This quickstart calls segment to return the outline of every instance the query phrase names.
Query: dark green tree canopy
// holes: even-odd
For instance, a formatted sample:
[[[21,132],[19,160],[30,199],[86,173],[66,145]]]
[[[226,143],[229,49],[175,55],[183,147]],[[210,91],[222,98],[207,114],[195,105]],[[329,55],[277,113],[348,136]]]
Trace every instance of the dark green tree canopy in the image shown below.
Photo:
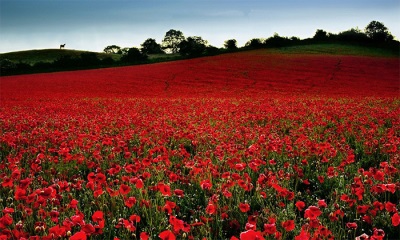
[[[337,34],[336,39],[341,41],[350,42],[359,42],[357,43],[367,42],[368,40],[368,39],[367,35],[357,28],[351,28],[350,30],[344,31]]]
[[[378,42],[381,42],[393,40],[393,37],[384,24],[378,21],[372,21],[366,26],[365,31],[366,35],[371,39]]]
[[[198,36],[193,36],[189,37],[180,43],[179,46],[180,51],[179,53],[184,56],[198,56],[202,54],[203,54],[206,49],[207,45],[207,41]]]
[[[328,39],[328,33],[325,31],[321,29],[317,29],[317,30],[313,38],[313,39],[318,40],[324,40]]]
[[[126,54],[123,55],[121,59],[121,61],[126,62],[139,62],[147,60],[147,55],[142,53],[138,48],[132,47],[134,48],[129,48],[129,49]]]
[[[228,50],[234,50],[238,48],[237,45],[237,40],[235,39],[228,39],[230,40],[226,40],[224,43],[224,47]]]
[[[252,39],[247,42],[246,41],[245,47],[252,48],[261,48],[263,45],[263,40],[259,38],[254,38]]]
[[[121,47],[114,45],[109,45],[111,46],[107,46],[106,49],[105,47],[103,51],[106,53],[114,54],[118,54],[116,53],[120,54]]]
[[[144,41],[141,45],[141,49],[142,53],[147,54],[157,54],[164,53],[162,49],[160,44],[157,43],[155,39],[149,38],[148,39]]]
[[[183,40],[184,42],[185,38],[182,32],[178,30],[177,30],[172,29],[167,32],[166,33],[164,38],[162,41],[162,48],[172,53],[178,53],[179,51],[179,45]]]

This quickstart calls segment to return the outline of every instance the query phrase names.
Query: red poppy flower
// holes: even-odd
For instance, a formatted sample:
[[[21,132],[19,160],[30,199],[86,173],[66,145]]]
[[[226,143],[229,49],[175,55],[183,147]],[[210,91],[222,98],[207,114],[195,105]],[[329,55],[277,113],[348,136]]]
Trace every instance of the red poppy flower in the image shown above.
[[[93,212],[92,219],[95,223],[96,222],[104,221],[104,217],[103,219],[104,216],[102,211],[96,211],[94,214]]]
[[[396,190],[396,184],[385,184],[386,186],[387,191],[388,191],[394,194]]]
[[[378,240],[383,240],[385,236],[385,234],[384,230],[375,228],[373,230],[373,236],[372,234],[371,239]]]
[[[386,202],[385,205],[385,209],[389,212],[396,212],[396,204],[394,204],[390,202]]]
[[[72,199],[69,205],[70,208],[77,208],[78,203],[79,203],[76,199]]]
[[[175,189],[174,192],[174,194],[178,196],[179,198],[184,196],[184,191],[180,189]]]
[[[356,210],[358,214],[366,214],[369,208],[369,206],[367,205],[359,205],[358,207],[357,205],[357,210]]]
[[[303,228],[300,233],[300,234],[295,237],[295,240],[308,240],[310,239],[310,235],[307,231],[306,232]]]
[[[127,195],[130,191],[131,189],[128,185],[122,184],[121,183],[119,191],[121,195]]]
[[[49,233],[50,237],[52,235],[57,238],[60,237],[64,237],[66,234],[66,229],[65,227],[61,227],[57,225],[56,225],[53,227],[49,228]]]
[[[264,240],[264,237],[263,237],[261,232],[260,231],[248,230],[249,231],[242,232],[240,235],[240,240]]]
[[[10,213],[14,213],[15,211],[13,208],[5,207],[2,212],[5,214]]]
[[[140,240],[148,240],[149,238],[149,234],[146,232],[141,232],[140,235]]]
[[[211,181],[207,179],[208,180],[205,180],[201,181],[200,186],[202,189],[210,190],[212,186],[212,185]]]
[[[294,220],[288,220],[284,222],[282,222],[282,226],[286,231],[290,231],[294,230],[295,227]]]
[[[126,198],[124,201],[125,207],[126,205],[129,209],[130,208],[134,205],[135,205],[137,201],[135,197],[128,197],[130,198]]]
[[[141,220],[140,216],[139,216],[135,214],[134,214],[130,216],[129,219],[131,221],[135,223],[139,223]]]
[[[212,215],[216,213],[216,206],[211,202],[209,202],[206,208],[206,213]]]
[[[250,209],[250,205],[246,203],[240,203],[239,206],[240,211],[243,212],[248,212]]]
[[[97,173],[95,177],[96,182],[99,183],[105,183],[106,181],[106,176],[102,173]]]
[[[82,226],[81,230],[86,233],[86,234],[90,236],[91,234],[95,232],[95,229],[93,225],[91,224],[84,224],[86,225]]]
[[[274,223],[266,223],[268,224],[264,224],[264,232],[270,235],[274,234],[275,233],[277,229],[276,228],[276,224]]]
[[[2,187],[11,187],[9,188],[13,187],[13,182],[11,178],[7,177],[5,177],[2,183]]]
[[[311,207],[307,207],[309,208],[305,210],[304,218],[308,218],[312,220],[316,219],[317,218],[322,214],[321,210],[318,207],[314,206],[309,206]]]
[[[305,207],[306,206],[304,202],[302,201],[297,201],[295,205],[299,211],[302,211]]]
[[[327,207],[327,205],[325,201],[326,200],[319,200],[318,203],[318,205],[320,208]]]
[[[163,240],[176,240],[176,238],[172,231],[168,230],[166,230],[162,232],[159,235],[159,237]]]
[[[358,224],[354,222],[350,222],[346,224],[346,227],[351,229],[355,229],[359,226],[356,225]]]
[[[86,233],[83,231],[79,231],[81,232],[78,232],[73,235],[68,239],[70,240],[86,240],[87,238]]]
[[[4,216],[0,218],[0,229],[3,229],[12,224],[13,220],[11,216],[9,214],[5,214]]]
[[[108,187],[106,187],[106,191],[108,192],[111,197],[114,197],[119,195],[119,190],[113,190],[112,188]]]
[[[54,210],[53,209],[50,213],[50,217],[51,219],[54,223],[58,223],[59,221],[59,212]]]
[[[159,191],[160,191],[163,196],[171,196],[171,193],[170,186],[162,183],[159,183],[158,186]]]
[[[392,223],[393,226],[396,227],[400,225],[400,217],[398,213],[396,212],[392,217],[391,219]]]
[[[248,230],[256,230],[256,224],[254,224],[247,222],[245,226],[245,229]]]
[[[135,183],[136,188],[138,189],[142,189],[144,185],[143,181],[141,180],[143,179],[138,178]]]

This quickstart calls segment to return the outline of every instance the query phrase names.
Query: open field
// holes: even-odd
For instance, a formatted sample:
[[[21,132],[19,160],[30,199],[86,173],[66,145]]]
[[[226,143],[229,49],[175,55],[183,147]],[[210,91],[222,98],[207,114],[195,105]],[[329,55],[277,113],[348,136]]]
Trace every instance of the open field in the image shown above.
[[[286,53],[282,50],[257,50],[188,60],[127,67],[4,77],[0,77],[0,199],[0,235],[11,238],[41,236],[45,239],[116,239],[347,239],[352,239],[363,234],[379,239],[398,239],[400,218],[400,137],[399,58],[321,53],[322,49]]]

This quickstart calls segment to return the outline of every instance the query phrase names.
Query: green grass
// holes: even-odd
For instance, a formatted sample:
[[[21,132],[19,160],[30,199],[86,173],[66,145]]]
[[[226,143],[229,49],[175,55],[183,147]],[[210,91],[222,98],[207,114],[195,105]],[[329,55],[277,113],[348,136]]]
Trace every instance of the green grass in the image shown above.
[[[340,44],[326,43],[328,44],[318,44],[302,45],[287,47],[273,49],[273,51],[277,53],[288,54],[317,54],[338,55],[346,55],[363,56],[386,57],[399,57],[399,52],[389,49],[373,47],[361,46],[354,45]]]
[[[79,57],[83,53],[90,51],[71,50],[63,49],[44,49],[42,50],[32,50],[13,52],[8,53],[0,54],[0,59],[7,59],[17,63],[20,62],[26,63],[32,65],[39,62],[46,62],[50,63],[54,61],[63,56]],[[99,59],[103,59],[109,57],[115,60],[119,60],[121,56],[117,54],[113,54],[99,53],[95,52]]]

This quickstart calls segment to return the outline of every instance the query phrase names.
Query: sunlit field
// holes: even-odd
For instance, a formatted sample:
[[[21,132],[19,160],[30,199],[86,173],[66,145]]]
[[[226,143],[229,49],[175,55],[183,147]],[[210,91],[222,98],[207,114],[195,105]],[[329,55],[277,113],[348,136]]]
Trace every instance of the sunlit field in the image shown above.
[[[312,54],[285,54],[264,49],[188,60],[128,67],[4,77],[0,77],[0,239],[280,239],[398,239],[400,218],[400,133],[399,58]]]

